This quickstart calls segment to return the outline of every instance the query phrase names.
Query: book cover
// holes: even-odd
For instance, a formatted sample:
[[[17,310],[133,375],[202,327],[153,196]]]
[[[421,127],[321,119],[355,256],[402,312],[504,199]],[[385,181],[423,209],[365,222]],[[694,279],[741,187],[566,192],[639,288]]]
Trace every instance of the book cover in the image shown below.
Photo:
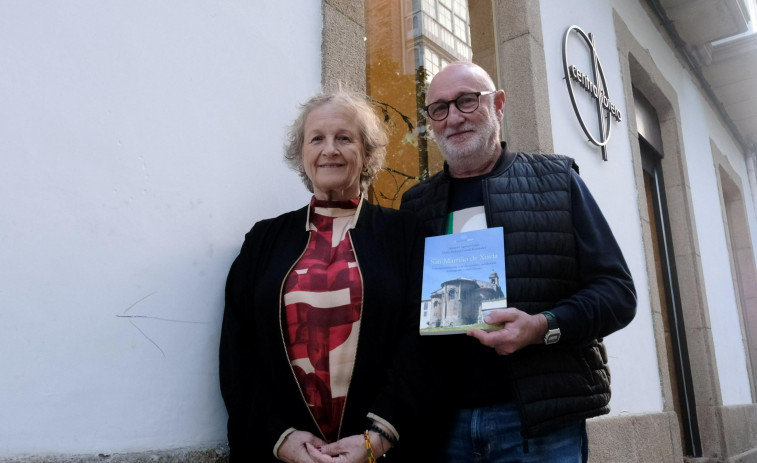
[[[505,280],[505,260],[503,230],[501,227],[478,230],[426,238],[424,256],[420,328],[420,335],[437,335],[465,333],[470,327],[491,330],[497,327],[483,323],[483,318],[493,309],[507,307]]]

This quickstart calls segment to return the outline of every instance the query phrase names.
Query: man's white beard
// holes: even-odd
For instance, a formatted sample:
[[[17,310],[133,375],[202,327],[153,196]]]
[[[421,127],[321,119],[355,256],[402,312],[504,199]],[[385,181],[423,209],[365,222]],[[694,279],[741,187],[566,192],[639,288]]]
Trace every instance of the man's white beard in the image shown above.
[[[474,134],[466,140],[458,142],[451,141],[444,136],[444,134],[440,134],[435,137],[437,143],[443,156],[452,169],[456,171],[470,171],[475,170],[483,164],[489,162],[489,149],[492,139],[496,138],[496,134],[499,130],[499,121],[494,117],[490,117],[487,124],[479,126],[469,123],[454,129],[455,132],[469,130],[474,130]],[[453,131],[448,129],[445,132]]]

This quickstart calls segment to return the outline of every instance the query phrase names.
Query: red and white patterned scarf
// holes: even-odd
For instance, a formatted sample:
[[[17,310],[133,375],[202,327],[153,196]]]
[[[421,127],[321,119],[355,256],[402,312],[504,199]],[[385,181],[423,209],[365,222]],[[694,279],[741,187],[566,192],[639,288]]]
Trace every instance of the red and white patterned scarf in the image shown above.
[[[355,358],[362,306],[362,280],[347,231],[354,226],[361,198],[345,201],[320,201],[311,199],[309,228],[311,235],[308,247],[285,281],[283,299],[287,352],[301,389],[313,415],[328,442],[336,440]]]

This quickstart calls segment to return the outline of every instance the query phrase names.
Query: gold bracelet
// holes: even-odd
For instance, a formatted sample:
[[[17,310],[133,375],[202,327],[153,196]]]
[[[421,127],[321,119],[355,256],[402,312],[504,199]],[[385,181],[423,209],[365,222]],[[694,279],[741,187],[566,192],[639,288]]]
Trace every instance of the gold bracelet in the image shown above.
[[[376,461],[373,452],[368,431],[364,431],[364,435],[366,451],[368,455],[368,463],[375,463]]]
[[[383,429],[377,425],[376,426],[375,422],[368,427],[368,431],[374,431],[389,442],[393,447],[397,446],[398,442],[397,438],[391,435]]]

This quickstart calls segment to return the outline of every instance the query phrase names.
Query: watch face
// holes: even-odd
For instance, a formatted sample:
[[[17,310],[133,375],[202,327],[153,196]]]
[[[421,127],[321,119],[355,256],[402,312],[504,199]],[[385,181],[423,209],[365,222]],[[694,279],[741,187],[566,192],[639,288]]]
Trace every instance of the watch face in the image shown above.
[[[557,332],[551,332],[546,335],[545,340],[545,344],[553,344],[559,341],[560,337],[560,335],[559,331]]]

